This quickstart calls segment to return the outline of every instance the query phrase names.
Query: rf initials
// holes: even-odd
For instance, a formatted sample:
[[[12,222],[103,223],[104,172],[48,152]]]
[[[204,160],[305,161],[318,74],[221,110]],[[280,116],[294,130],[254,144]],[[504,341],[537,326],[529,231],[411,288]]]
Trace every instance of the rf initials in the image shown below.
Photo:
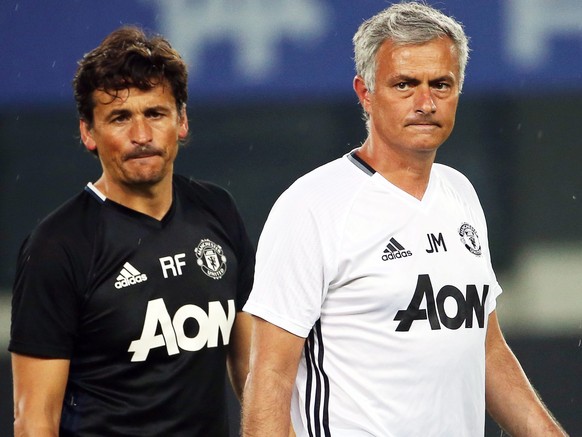
[[[172,257],[172,256],[163,257],[159,258],[160,263],[162,270],[164,278],[168,279],[168,272],[171,272],[174,277],[182,275],[182,267],[186,265],[186,261],[183,261],[186,255],[185,253],[180,253],[182,254],[177,254]]]

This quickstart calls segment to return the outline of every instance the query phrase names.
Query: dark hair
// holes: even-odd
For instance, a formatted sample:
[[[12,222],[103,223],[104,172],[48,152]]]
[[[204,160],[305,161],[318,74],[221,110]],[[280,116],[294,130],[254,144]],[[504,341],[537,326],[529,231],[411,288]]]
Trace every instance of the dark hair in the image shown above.
[[[73,80],[74,94],[80,119],[85,120],[91,127],[93,122],[93,111],[95,104],[92,93],[96,90],[101,90],[115,97],[119,91],[134,87],[143,90],[148,90],[163,82],[167,82],[171,87],[179,114],[187,102],[187,68],[185,63],[178,52],[172,48],[169,42],[160,35],[147,36],[141,28],[133,26],[124,26],[111,33],[102,41],[100,45],[85,55],[78,63],[78,67]]]

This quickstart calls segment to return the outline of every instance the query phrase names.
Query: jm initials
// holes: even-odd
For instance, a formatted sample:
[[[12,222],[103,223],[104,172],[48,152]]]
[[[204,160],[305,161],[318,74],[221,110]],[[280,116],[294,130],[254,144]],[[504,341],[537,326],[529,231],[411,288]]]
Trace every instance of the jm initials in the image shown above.
[[[441,248],[446,252],[447,250],[445,242],[441,232],[438,235],[438,237],[431,233],[430,232],[427,236],[429,247],[425,252],[430,253],[439,252],[439,248]]]

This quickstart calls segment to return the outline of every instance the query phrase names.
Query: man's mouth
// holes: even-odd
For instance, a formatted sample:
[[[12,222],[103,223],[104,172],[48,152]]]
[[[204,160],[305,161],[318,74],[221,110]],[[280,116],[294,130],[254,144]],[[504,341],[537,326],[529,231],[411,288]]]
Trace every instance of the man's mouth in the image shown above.
[[[149,146],[143,146],[132,151],[124,155],[124,160],[128,160],[146,158],[154,156],[162,156],[162,153],[157,148]]]
[[[406,124],[407,127],[413,127],[421,129],[425,129],[438,128],[440,127],[440,124],[436,122],[418,121],[414,121]]]

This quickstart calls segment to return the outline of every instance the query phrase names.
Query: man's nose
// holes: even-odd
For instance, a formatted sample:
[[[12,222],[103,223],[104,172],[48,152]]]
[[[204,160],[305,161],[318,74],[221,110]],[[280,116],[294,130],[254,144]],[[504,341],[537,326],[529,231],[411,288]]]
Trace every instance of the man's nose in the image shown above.
[[[417,89],[417,94],[415,104],[415,111],[425,114],[434,113],[437,109],[431,90],[429,86],[419,86]]]
[[[131,137],[131,141],[137,144],[146,144],[152,142],[152,131],[151,127],[148,122],[145,118],[138,117],[133,120],[130,133]]]

